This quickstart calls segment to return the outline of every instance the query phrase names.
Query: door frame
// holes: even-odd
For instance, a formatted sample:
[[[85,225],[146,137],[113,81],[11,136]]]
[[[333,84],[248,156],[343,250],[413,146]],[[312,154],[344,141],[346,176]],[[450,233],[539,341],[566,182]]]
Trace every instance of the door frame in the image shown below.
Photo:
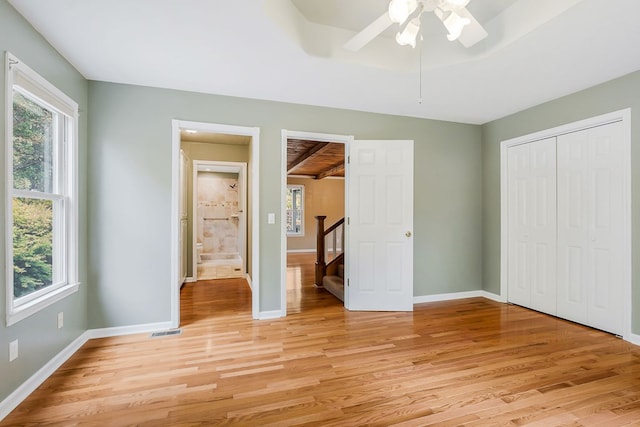
[[[195,159],[192,162],[193,167],[192,184],[192,251],[192,278],[197,281],[197,239],[198,229],[196,225],[197,199],[198,191],[197,176],[199,171],[199,167],[205,166],[211,169],[209,172],[237,173],[240,186],[240,191],[238,196],[240,201],[242,215],[239,216],[239,251],[242,258],[242,277],[246,277],[247,271],[247,213],[247,184],[246,180],[247,172],[247,163],[243,162],[213,161]]]
[[[508,183],[507,154],[509,148],[517,145],[529,143],[544,139],[616,122],[621,122],[623,126],[622,135],[622,148],[626,159],[623,163],[622,177],[623,181],[623,240],[623,269],[622,276],[624,280],[623,287],[623,340],[632,341],[632,314],[631,303],[632,297],[631,244],[631,213],[631,109],[626,109],[612,112],[507,140],[501,141],[500,146],[501,217],[500,260],[500,301],[508,302],[508,203]]]
[[[180,278],[180,247],[179,240],[180,214],[179,210],[181,193],[179,171],[180,163],[181,129],[190,129],[213,133],[247,136],[251,137],[249,164],[251,199],[251,210],[247,209],[247,216],[251,215],[251,275],[246,276],[252,291],[252,317],[257,320],[260,316],[260,285],[259,281],[260,271],[259,246],[260,242],[259,215],[259,199],[260,191],[259,178],[260,128],[180,120],[172,119],[172,141],[171,156],[172,160],[170,233],[171,245],[170,278],[171,326],[176,329],[180,324],[180,289],[182,284]]]
[[[287,141],[289,138],[296,139],[304,139],[321,142],[332,142],[345,144],[345,218],[348,217],[348,204],[349,198],[348,191],[349,169],[348,156],[350,145],[354,141],[354,136],[300,131],[281,129],[281,183],[280,187],[281,191],[281,210],[280,215],[281,221],[281,263],[280,267],[281,313],[282,318],[287,316],[287,286],[286,281],[287,239],[285,223],[286,213],[287,164]],[[348,227],[345,227],[345,242],[348,242]],[[345,292],[345,308],[347,305],[347,292]]]

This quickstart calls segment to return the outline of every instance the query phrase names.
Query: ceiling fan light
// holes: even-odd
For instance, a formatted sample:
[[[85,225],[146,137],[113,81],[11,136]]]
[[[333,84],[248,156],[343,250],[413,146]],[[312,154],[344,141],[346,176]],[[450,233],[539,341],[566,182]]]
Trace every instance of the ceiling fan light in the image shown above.
[[[459,8],[466,7],[470,1],[471,0],[445,0],[448,5],[452,8]]]
[[[402,32],[398,32],[396,36],[396,40],[398,44],[402,46],[409,45],[414,49],[416,45],[417,36],[419,32],[420,28],[420,19],[414,19],[407,23],[407,24]]]
[[[459,15],[454,12],[452,12],[449,18],[449,25],[446,25],[447,29],[450,32],[447,36],[448,40],[451,41],[457,40],[460,36],[465,26],[469,25],[471,21],[467,18],[460,17]]]
[[[412,13],[416,10],[417,6],[417,0],[391,0],[389,4],[389,8],[388,13],[390,18],[393,23],[403,24]]]
[[[465,26],[470,24],[470,18],[462,17],[453,11],[447,11],[445,12],[438,8],[434,12],[443,23],[445,27],[449,33],[447,37],[449,41],[454,41],[458,39],[462,32]]]

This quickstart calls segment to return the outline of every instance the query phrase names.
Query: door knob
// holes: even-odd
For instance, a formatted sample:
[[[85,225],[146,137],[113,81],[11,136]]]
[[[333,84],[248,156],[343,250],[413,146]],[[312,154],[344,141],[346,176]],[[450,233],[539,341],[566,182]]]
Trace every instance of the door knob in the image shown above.
[[[406,237],[411,237],[412,234],[411,231],[406,231],[405,234]]]

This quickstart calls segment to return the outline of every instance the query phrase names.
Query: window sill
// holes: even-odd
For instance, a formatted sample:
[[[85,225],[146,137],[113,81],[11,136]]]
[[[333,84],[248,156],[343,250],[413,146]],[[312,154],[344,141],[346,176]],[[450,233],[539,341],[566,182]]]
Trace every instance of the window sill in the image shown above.
[[[18,307],[8,307],[6,322],[7,327],[12,325],[24,319],[78,291],[79,287],[79,283],[72,283],[57,289],[40,297]]]

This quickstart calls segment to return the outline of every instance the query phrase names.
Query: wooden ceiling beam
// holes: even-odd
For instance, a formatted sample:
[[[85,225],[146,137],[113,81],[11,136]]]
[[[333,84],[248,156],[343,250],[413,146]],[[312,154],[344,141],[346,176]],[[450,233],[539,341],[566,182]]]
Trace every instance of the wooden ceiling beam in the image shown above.
[[[288,166],[287,173],[290,174],[295,168],[303,165],[311,159],[315,155],[320,154],[324,150],[330,147],[330,143],[324,142],[320,142],[322,143],[318,143],[302,154],[292,162]]]
[[[316,176],[315,179],[319,180],[328,177],[338,175],[342,173],[344,173],[344,162],[341,163],[333,166],[323,171]]]

